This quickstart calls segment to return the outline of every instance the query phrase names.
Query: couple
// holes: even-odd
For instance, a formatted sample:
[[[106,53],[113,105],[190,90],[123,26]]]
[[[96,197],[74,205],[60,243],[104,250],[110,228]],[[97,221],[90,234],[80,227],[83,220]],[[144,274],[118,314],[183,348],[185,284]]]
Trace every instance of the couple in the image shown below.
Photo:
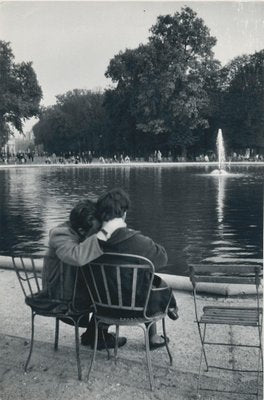
[[[61,291],[63,287],[63,300],[66,301],[72,298],[76,268],[85,265],[99,257],[105,252],[128,253],[143,256],[151,260],[156,271],[167,264],[167,255],[165,249],[148,237],[135,230],[127,228],[125,220],[130,203],[128,195],[121,189],[117,188],[111,190],[100,196],[96,203],[89,200],[80,201],[71,211],[69,221],[51,229],[49,236],[49,249],[44,259],[43,274],[43,289],[48,291],[49,298],[62,299]],[[154,313],[165,308],[171,293],[170,287],[163,297],[155,298],[154,291],[149,304],[150,313]],[[104,348],[103,334],[110,349],[115,346],[115,338],[113,334],[107,332],[107,328],[103,327],[99,333],[98,349]],[[87,331],[82,334],[81,343],[92,347],[94,338],[94,323],[92,318],[90,322],[86,322]],[[155,323],[150,330],[150,348],[154,349],[165,345],[164,337],[157,335]],[[178,317],[176,299],[172,296],[169,307],[168,316],[175,321]],[[166,283],[155,275],[154,287],[167,287]],[[89,302],[88,292],[82,292],[80,288],[79,301]],[[120,336],[118,346],[123,346],[126,342],[126,338]],[[63,282],[61,282],[62,273],[61,268],[63,268]]]

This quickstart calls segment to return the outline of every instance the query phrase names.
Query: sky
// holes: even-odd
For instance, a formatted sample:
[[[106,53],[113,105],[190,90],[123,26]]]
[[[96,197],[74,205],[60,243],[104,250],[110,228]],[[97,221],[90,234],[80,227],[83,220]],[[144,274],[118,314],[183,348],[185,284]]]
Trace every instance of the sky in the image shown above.
[[[264,1],[255,2],[225,1],[167,1],[26,1],[0,1],[0,40],[10,41],[16,62],[31,61],[43,91],[42,105],[48,106],[56,102],[56,95],[65,93],[76,88],[93,90],[106,88],[112,83],[104,75],[110,60],[115,55],[127,48],[135,48],[141,43],[147,43],[150,27],[155,24],[158,15],[173,14],[181,9],[184,5],[188,5],[202,18],[209,29],[211,34],[217,38],[217,44],[214,48],[215,55],[223,65],[235,57],[244,54],[251,54],[264,48]]]

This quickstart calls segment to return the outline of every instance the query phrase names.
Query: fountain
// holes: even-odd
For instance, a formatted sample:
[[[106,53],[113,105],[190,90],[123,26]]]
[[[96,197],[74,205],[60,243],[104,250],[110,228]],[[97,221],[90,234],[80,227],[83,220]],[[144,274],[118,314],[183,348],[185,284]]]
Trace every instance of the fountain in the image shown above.
[[[217,145],[218,163],[218,169],[212,171],[212,174],[215,175],[227,175],[227,171],[225,169],[225,161],[226,163],[225,157],[225,153],[224,142],[223,138],[222,131],[220,128],[218,131],[216,145]]]

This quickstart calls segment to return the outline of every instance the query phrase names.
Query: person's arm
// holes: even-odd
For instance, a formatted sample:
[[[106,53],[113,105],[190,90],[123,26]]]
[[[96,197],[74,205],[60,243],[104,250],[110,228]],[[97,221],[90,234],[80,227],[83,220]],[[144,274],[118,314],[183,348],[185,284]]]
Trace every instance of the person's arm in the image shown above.
[[[54,249],[58,258],[65,263],[75,266],[82,266],[88,263],[102,255],[103,253],[100,247],[96,234],[91,235],[81,242],[77,234],[72,231],[69,227],[59,227],[51,230],[49,243]]]
[[[167,253],[164,247],[156,243],[150,238],[146,236],[139,234],[137,237],[138,245],[140,246],[142,250],[141,254],[143,255],[150,260],[154,264],[155,270],[156,271],[167,265],[168,259]]]
[[[156,271],[160,270],[162,268],[167,265],[168,259],[167,253],[164,247],[154,242],[150,239],[153,242],[152,247],[149,251],[148,255],[146,257],[150,259],[153,263]]]

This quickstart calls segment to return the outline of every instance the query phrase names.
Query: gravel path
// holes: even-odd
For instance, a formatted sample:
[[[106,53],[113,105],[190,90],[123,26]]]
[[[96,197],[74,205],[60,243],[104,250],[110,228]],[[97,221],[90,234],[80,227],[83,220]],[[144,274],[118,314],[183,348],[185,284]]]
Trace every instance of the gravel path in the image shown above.
[[[0,270],[0,316],[1,320],[0,333],[0,400],[40,400],[53,399],[74,400],[78,399],[93,400],[149,400],[178,400],[195,399],[200,350],[199,336],[194,321],[193,299],[190,293],[175,291],[181,316],[176,322],[167,319],[166,323],[170,346],[174,361],[173,366],[169,366],[166,350],[162,348],[151,353],[155,379],[155,392],[150,392],[146,365],[142,330],[138,328],[121,328],[121,334],[129,338],[125,347],[119,350],[119,358],[115,366],[113,359],[108,360],[104,351],[97,352],[97,358],[89,382],[86,379],[92,352],[86,348],[81,348],[81,357],[84,379],[80,383],[77,379],[77,372],[74,347],[74,333],[73,328],[61,323],[59,351],[55,353],[52,346],[54,335],[54,319],[36,316],[36,339],[29,372],[25,374],[22,369],[29,350],[30,324],[30,309],[25,305],[23,295],[13,271]],[[251,391],[256,391],[256,382],[254,374],[230,374],[217,370],[213,370],[203,376],[203,386],[209,388]],[[256,351],[219,348],[212,356],[215,364],[223,362],[230,366],[240,367],[240,358],[250,368],[256,368]],[[230,343],[252,338],[253,343],[253,332],[251,328],[245,329],[224,327],[217,335],[215,329],[210,332],[214,339],[226,340]],[[254,397],[248,395],[238,396],[206,391],[202,393],[201,399],[237,399],[250,400]],[[206,304],[212,304],[216,301],[226,304],[234,301],[230,298],[219,298],[205,297]],[[249,297],[237,300],[244,305],[253,303]]]

